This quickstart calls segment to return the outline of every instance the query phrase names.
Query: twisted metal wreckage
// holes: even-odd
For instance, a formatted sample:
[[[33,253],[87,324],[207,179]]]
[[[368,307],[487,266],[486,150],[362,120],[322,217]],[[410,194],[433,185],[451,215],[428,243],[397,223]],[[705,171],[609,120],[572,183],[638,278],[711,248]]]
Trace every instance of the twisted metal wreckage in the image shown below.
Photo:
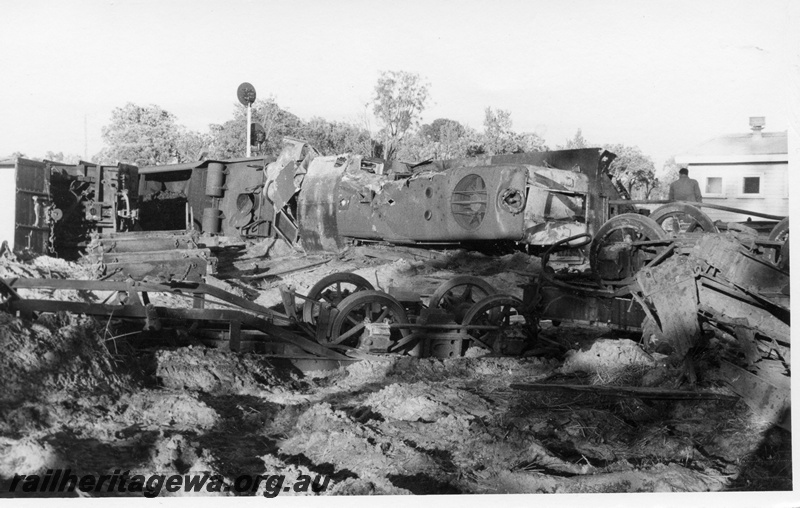
[[[713,331],[742,351],[739,365],[723,361],[723,370],[736,391],[757,409],[774,418],[788,408],[790,361],[788,219],[747,211],[752,216],[778,221],[767,237],[739,224],[716,224],[698,208],[708,204],[670,203],[645,216],[607,171],[615,155],[599,149],[564,150],[424,162],[413,165],[354,155],[322,156],[306,142],[287,138],[280,157],[209,161],[138,168],[130,165],[65,164],[19,160],[16,169],[17,187],[15,248],[69,257],[83,254],[98,267],[100,280],[5,279],[1,288],[8,311],[23,314],[68,311],[144,322],[143,330],[188,329],[195,336],[228,344],[234,352],[247,345],[267,354],[309,362],[350,362],[372,354],[392,353],[442,357],[461,356],[472,345],[500,354],[536,354],[538,322],[600,324],[618,330],[641,333],[644,350],[666,354],[677,365]],[[328,275],[303,296],[282,286],[283,312],[269,309],[203,282],[216,272],[216,254],[233,241],[277,238],[305,251],[339,252],[356,241],[427,247],[512,243],[542,257],[543,270],[524,287],[524,299],[501,293],[478,277],[461,276],[445,283],[429,298],[398,287],[378,292],[367,280],[350,273]],[[68,302],[23,298],[17,290],[34,288],[108,291],[117,296],[114,303]],[[149,292],[180,294],[193,300],[193,308],[170,308],[150,304]],[[590,272],[554,271],[548,263],[554,260],[589,263]]]

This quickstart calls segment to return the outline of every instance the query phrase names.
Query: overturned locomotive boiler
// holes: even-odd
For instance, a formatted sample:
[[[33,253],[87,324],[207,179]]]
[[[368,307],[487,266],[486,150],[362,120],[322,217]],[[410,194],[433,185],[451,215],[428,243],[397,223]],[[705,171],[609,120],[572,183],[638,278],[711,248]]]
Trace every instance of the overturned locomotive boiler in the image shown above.
[[[341,250],[349,240],[381,241],[399,244],[443,245],[460,243],[510,241],[541,248],[582,233],[593,233],[609,216],[609,201],[622,197],[606,172],[615,155],[600,149],[564,150],[424,162],[412,165],[350,154],[320,157],[302,141],[287,139],[281,156],[267,167],[261,200],[271,218],[269,232],[307,250]]]

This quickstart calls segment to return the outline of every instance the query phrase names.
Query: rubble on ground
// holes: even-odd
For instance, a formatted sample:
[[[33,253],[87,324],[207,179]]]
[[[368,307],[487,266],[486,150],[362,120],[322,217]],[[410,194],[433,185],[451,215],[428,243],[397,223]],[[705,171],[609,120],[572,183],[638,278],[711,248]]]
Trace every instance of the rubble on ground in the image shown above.
[[[469,357],[446,359],[386,356],[367,359],[335,370],[306,372],[254,354],[238,354],[199,345],[132,348],[105,321],[65,314],[43,315],[31,322],[0,311],[0,373],[0,483],[4,487],[10,476],[66,466],[78,473],[103,473],[116,467],[133,473],[210,471],[232,481],[239,474],[327,475],[330,479],[325,495],[496,493],[688,492],[791,489],[791,452],[784,437],[779,437],[742,402],[647,400],[546,391],[524,392],[509,388],[514,383],[568,381],[572,383],[675,387],[676,371],[657,354],[648,354],[633,340],[581,335],[565,326],[542,330],[549,340],[563,345],[567,354],[543,358]],[[435,262],[342,257],[311,269],[252,284],[262,292],[256,301],[268,306],[280,303],[271,289],[281,282],[304,290],[327,274],[348,269],[382,287],[412,285],[425,295],[456,274],[471,272],[514,294],[540,265],[521,253],[493,258],[461,251]],[[83,278],[84,266],[38,257],[30,263],[1,260],[1,276]],[[712,360],[700,356],[696,386],[722,391]],[[773,478],[766,485],[748,474],[748,467]]]

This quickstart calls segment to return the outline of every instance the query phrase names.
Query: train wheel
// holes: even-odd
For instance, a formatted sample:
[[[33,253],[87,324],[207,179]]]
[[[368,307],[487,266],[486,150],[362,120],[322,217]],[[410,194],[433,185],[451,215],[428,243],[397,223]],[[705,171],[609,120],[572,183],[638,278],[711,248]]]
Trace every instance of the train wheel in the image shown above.
[[[467,312],[474,304],[486,297],[497,293],[496,289],[483,279],[473,276],[458,276],[439,286],[431,297],[428,304],[428,308],[440,308],[455,315],[455,321],[460,323]]]
[[[711,218],[697,207],[690,204],[682,203],[673,203],[658,208],[650,214],[650,218],[656,222],[667,233],[677,236],[683,233],[702,232],[711,232],[716,233],[718,231]]]
[[[389,295],[380,291],[370,290],[363,290],[352,294],[341,301],[337,307],[338,313],[332,325],[329,343],[349,345],[356,347],[368,323],[408,324],[407,315],[402,305],[395,299]],[[410,333],[410,329],[395,328],[390,330],[390,342],[393,343]]]
[[[324,301],[334,306],[336,306],[346,298],[355,293],[361,291],[374,289],[373,285],[361,276],[351,273],[343,272],[329,275],[320,280],[310,289],[303,307],[303,321],[310,324],[316,324],[316,320],[319,312],[319,302]]]
[[[475,304],[464,317],[462,324],[492,326],[499,327],[495,330],[468,330],[471,345],[482,347],[501,354],[519,355],[532,344],[535,336],[534,326],[526,317],[521,300],[510,295],[502,294],[494,294],[483,299]]]
[[[653,220],[642,215],[632,213],[628,213],[613,217],[601,226],[595,234],[590,247],[590,264],[593,271],[603,279],[610,280],[619,280],[629,278],[666,248],[666,243],[661,241],[667,239],[667,235],[660,225]]]

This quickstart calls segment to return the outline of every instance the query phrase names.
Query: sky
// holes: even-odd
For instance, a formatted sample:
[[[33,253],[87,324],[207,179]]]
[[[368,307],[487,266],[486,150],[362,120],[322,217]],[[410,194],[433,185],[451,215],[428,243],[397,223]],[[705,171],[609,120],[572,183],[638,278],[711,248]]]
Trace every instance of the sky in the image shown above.
[[[564,143],[579,130],[590,144],[621,143],[638,147],[661,167],[665,160],[717,135],[749,131],[749,116],[766,116],[766,131],[784,131],[797,124],[798,55],[800,39],[790,31],[800,25],[800,2],[771,0],[747,1],[723,0],[662,1],[620,0],[365,1],[124,0],[5,0],[0,5],[0,158],[18,151],[30,157],[43,157],[47,150],[90,157],[102,149],[101,128],[109,123],[112,110],[129,102],[156,105],[174,114],[182,126],[202,132],[233,117],[238,84],[247,81],[254,85],[259,98],[272,97],[283,108],[306,120],[316,115],[331,121],[359,122],[367,112],[380,71],[399,70],[417,73],[430,84],[431,101],[422,116],[425,123],[444,116],[481,130],[485,107],[510,110],[514,131],[539,133],[551,147]]]

